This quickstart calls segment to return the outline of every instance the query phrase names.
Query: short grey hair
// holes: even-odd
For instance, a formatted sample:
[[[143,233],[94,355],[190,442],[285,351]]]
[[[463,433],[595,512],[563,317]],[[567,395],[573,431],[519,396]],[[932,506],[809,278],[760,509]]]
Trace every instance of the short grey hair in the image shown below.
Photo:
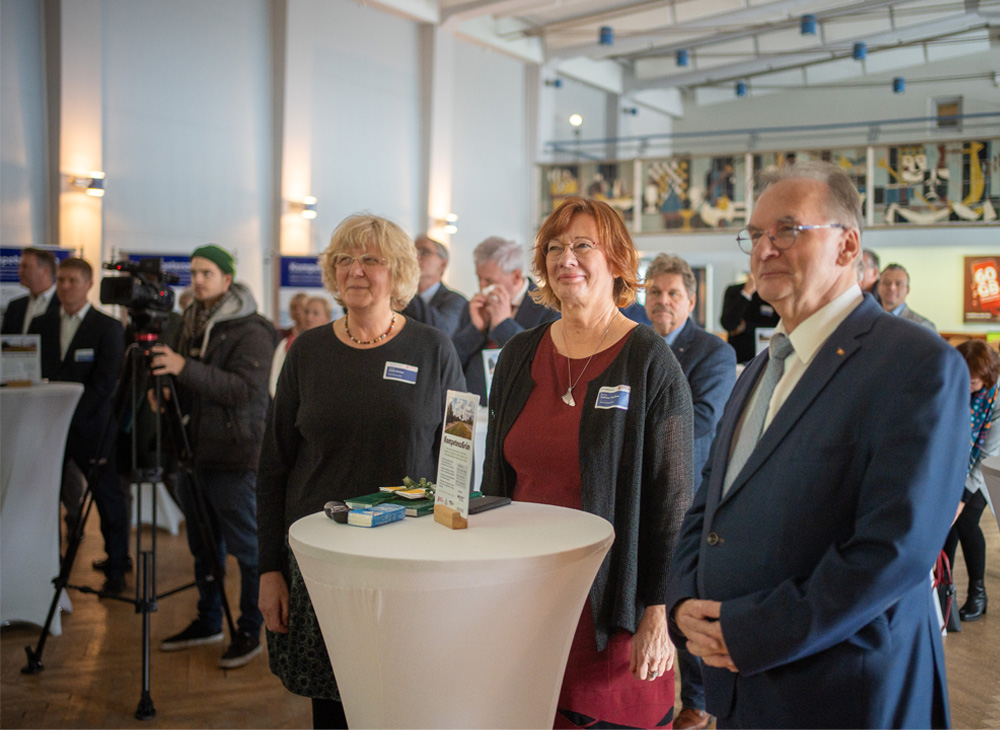
[[[445,263],[447,265],[449,261],[449,253],[448,248],[438,241],[432,238],[427,233],[423,233],[414,238],[415,243],[422,240],[427,241],[433,245],[437,254]]]
[[[851,179],[843,169],[831,163],[819,161],[804,161],[785,166],[761,171],[757,176],[757,191],[758,196],[775,183],[785,180],[802,178],[816,180],[825,184],[831,190],[827,202],[835,217],[841,218],[840,223],[857,228],[860,234],[863,228],[863,216],[860,195]]]
[[[647,284],[657,276],[675,274],[681,277],[689,298],[694,298],[696,294],[697,281],[689,264],[680,257],[668,254],[659,254],[649,266],[645,273],[645,280]]]
[[[514,241],[494,236],[486,239],[473,250],[474,263],[476,267],[489,262],[495,262],[505,274],[510,274],[516,271],[524,271],[524,252],[522,247]]]

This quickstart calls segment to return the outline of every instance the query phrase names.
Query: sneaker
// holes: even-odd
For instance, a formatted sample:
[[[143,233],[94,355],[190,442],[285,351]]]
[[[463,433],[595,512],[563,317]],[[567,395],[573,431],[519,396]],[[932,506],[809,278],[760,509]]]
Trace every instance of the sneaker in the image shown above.
[[[160,651],[174,651],[212,643],[217,643],[223,640],[224,635],[221,629],[213,630],[198,620],[195,620],[183,631],[160,641]]]
[[[245,665],[263,651],[259,636],[253,636],[243,631],[238,631],[226,652],[219,659],[219,666],[223,668],[237,668]]]

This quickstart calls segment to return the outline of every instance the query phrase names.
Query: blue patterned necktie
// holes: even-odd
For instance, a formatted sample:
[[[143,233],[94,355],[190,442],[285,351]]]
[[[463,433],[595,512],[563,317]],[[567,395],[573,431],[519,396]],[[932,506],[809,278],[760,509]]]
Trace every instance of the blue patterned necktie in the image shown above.
[[[794,351],[792,344],[788,337],[781,333],[775,333],[769,341],[769,359],[760,383],[752,410],[745,420],[729,462],[724,481],[723,496],[728,492],[733,482],[751,455],[762,433],[765,420],[774,390],[784,371],[785,358]]]

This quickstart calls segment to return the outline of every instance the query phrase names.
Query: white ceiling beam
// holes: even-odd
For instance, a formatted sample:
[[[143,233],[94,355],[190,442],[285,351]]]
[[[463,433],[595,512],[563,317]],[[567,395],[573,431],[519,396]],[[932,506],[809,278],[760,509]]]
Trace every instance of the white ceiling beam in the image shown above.
[[[436,24],[440,23],[441,17],[437,0],[366,0],[365,5],[378,9],[408,20]]]
[[[799,66],[806,66],[831,60],[836,56],[843,57],[846,46],[842,43],[831,46],[820,47],[799,53],[759,58],[748,58],[729,64],[702,71],[692,71],[647,77],[629,82],[629,90],[670,87],[690,87],[708,83],[729,81]],[[877,53],[879,48],[908,45],[952,35],[982,27],[985,21],[978,13],[968,13],[947,20],[918,25],[855,39],[868,43],[870,55]]]
[[[489,17],[481,17],[463,23],[453,28],[447,27],[443,29],[452,31],[456,36],[473,43],[502,53],[518,60],[538,64],[544,63],[544,55],[541,38],[526,37],[516,32],[497,33],[499,22]],[[506,26],[516,24],[520,25],[519,21],[508,20],[502,22]]]
[[[441,24],[452,25],[482,17],[498,17],[530,11],[539,6],[539,0],[468,0],[470,1],[441,8]]]
[[[582,57],[560,61],[556,66],[557,73],[610,93],[621,95],[624,89],[624,72],[621,66],[610,61],[594,60]]]

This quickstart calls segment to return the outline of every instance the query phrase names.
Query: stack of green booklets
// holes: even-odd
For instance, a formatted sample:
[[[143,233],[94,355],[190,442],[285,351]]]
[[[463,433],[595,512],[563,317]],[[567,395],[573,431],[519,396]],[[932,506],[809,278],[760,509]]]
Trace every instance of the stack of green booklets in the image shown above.
[[[345,500],[345,504],[351,509],[360,509],[382,504],[393,504],[403,506],[408,517],[418,517],[433,513],[434,503],[434,498],[412,499],[400,497],[389,491],[381,491],[374,493],[360,496]]]

